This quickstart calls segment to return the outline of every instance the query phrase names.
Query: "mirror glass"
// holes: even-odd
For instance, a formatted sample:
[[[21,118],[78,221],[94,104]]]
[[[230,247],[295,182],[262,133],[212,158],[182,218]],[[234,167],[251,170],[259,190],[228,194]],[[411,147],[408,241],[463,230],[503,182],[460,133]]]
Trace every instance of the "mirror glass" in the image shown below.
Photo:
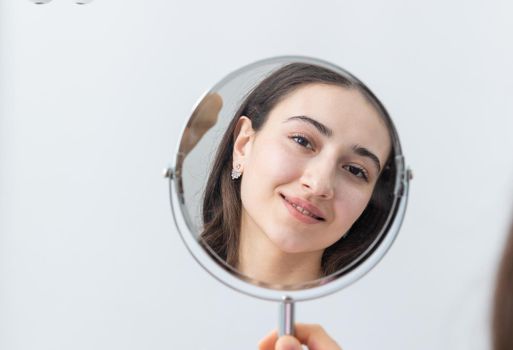
[[[406,200],[408,178],[396,129],[382,103],[364,84],[346,70],[324,61],[306,57],[277,57],[250,64],[228,75],[212,88],[199,100],[183,130],[175,160],[173,185],[179,199],[180,214],[189,231],[181,234],[191,235],[216,263],[242,280],[261,287],[277,290],[297,290],[325,285],[349,273],[368,260],[387,237],[390,245],[399,228],[404,211],[399,210],[401,202]]]

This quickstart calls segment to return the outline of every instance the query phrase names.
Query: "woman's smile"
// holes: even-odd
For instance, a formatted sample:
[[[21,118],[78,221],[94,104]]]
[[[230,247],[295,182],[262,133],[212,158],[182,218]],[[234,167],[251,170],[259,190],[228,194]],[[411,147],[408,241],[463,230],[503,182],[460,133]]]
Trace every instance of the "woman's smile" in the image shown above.
[[[300,221],[307,224],[314,224],[326,221],[325,220],[321,211],[317,208],[311,204],[306,201],[299,198],[288,197],[280,193],[280,195],[282,198],[285,206],[289,211],[291,215]]]

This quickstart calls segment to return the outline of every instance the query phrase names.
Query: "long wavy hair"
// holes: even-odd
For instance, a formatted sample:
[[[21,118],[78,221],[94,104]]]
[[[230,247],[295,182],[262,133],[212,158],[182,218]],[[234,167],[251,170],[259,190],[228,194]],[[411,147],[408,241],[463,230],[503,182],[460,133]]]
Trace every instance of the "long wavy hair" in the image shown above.
[[[207,182],[202,209],[203,231],[200,236],[200,242],[219,258],[234,268],[238,265],[238,255],[242,205],[240,194],[240,181],[233,181],[231,177],[233,149],[237,122],[241,116],[246,116],[251,120],[253,129],[257,132],[262,128],[271,110],[287,96],[302,86],[319,83],[339,86],[349,89],[357,89],[373,105],[383,118],[390,131],[392,146],[395,133],[388,114],[378,99],[360,82],[351,76],[344,76],[324,67],[303,63],[293,63],[282,67],[269,75],[249,93],[235,114],[221,140]],[[376,184],[371,198],[365,210],[344,236],[324,251],[321,262],[322,273],[327,276],[346,267],[370,247],[385,224],[392,209],[394,187],[396,175],[395,150],[393,147]]]

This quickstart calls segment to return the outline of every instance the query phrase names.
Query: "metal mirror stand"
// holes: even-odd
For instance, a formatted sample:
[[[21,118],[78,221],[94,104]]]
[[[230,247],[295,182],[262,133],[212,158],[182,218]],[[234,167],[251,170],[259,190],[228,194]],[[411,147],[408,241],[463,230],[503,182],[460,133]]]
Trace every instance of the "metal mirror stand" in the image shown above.
[[[286,335],[294,335],[294,327],[295,317],[294,313],[295,305],[293,300],[289,297],[285,297],[279,307],[279,321],[278,334],[279,336]]]
[[[295,302],[315,299],[335,292],[353,283],[372,269],[384,256],[396,238],[403,220],[407,204],[409,183],[412,178],[412,172],[405,164],[397,134],[392,123],[392,130],[396,152],[395,159],[397,170],[393,194],[395,198],[387,221],[382,229],[379,240],[374,242],[355,263],[344,270],[332,275],[328,283],[323,283],[313,286],[308,286],[304,289],[280,290],[249,282],[212,259],[211,255],[202,247],[198,243],[197,239],[190,232],[192,226],[184,201],[182,177],[183,155],[178,150],[172,166],[165,169],[163,175],[168,179],[172,213],[180,237],[193,257],[208,273],[226,286],[250,296],[279,303],[278,335],[294,335],[295,307]],[[360,81],[341,68],[324,61],[312,58],[296,56],[282,56],[256,62],[231,73],[207,93],[217,92],[231,82],[238,75],[273,63],[280,64],[299,62],[314,64],[331,69],[356,81]]]

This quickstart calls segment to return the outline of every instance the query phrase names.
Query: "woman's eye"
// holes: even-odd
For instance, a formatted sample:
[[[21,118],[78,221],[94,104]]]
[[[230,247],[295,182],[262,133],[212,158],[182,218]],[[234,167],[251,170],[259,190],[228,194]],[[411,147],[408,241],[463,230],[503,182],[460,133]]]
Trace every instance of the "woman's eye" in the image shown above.
[[[351,173],[353,175],[359,178],[361,178],[365,180],[366,181],[368,181],[368,176],[366,172],[363,168],[357,166],[351,165],[345,165],[344,168],[345,169]]]
[[[313,147],[309,140],[304,136],[302,135],[294,135],[290,137],[292,140],[301,146],[306,148],[313,149]]]

